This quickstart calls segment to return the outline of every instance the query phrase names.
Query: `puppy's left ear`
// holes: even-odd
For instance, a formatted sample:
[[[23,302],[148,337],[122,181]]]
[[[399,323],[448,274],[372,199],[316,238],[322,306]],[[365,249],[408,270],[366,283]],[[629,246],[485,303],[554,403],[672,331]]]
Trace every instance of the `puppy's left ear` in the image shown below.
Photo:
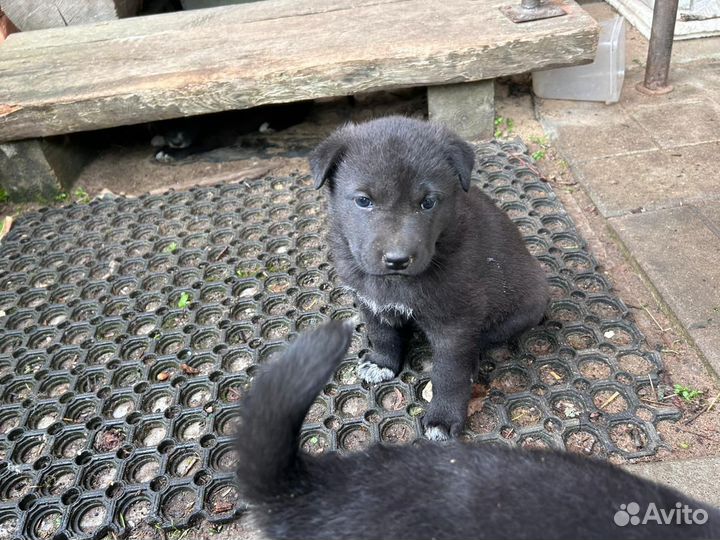
[[[457,173],[462,187],[465,192],[469,191],[471,177],[475,161],[474,149],[470,144],[456,136],[455,136],[448,142],[447,151],[448,160]]]
[[[314,188],[319,189],[328,181],[332,181],[338,166],[343,158],[347,148],[347,126],[337,130],[315,148],[310,154],[309,159],[312,174],[315,181]]]

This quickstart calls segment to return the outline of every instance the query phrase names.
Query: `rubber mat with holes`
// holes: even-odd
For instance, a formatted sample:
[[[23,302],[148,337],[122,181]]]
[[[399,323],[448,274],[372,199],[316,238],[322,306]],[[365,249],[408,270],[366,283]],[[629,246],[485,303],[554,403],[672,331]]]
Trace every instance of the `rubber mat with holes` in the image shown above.
[[[356,316],[352,297],[342,290],[328,258],[324,237],[322,194],[313,189],[310,177],[290,176],[132,199],[113,199],[29,213],[18,219],[0,250],[0,539],[63,539],[121,535],[144,520],[164,528],[231,519],[243,510],[232,483],[235,465],[232,438],[235,404],[248,388],[255,366],[283,348],[287,338],[326,319]],[[613,293],[550,187],[540,179],[520,142],[479,146],[476,181],[508,212],[547,271],[554,297],[544,324],[522,336],[518,348],[499,348],[486,355],[481,365],[491,382],[489,390],[478,387],[471,403],[465,438],[526,447],[554,447],[617,459],[653,454],[661,443],[654,426],[659,420],[677,417],[677,412],[647,399],[662,367],[658,355],[646,349],[622,302]],[[352,451],[379,441],[392,444],[409,442],[421,435],[420,419],[426,405],[430,353],[418,339],[399,378],[371,388],[357,380],[356,363],[368,346],[363,324],[357,327],[348,356],[308,414],[301,443],[306,452]]]

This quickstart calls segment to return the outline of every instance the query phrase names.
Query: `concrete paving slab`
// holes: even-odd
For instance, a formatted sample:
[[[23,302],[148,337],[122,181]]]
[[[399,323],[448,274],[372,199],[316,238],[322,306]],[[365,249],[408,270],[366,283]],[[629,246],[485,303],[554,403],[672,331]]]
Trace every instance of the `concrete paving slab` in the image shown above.
[[[720,507],[720,491],[717,486],[720,481],[720,457],[682,461],[658,462],[634,464],[626,466],[627,470],[642,477],[649,479],[676,489],[703,502]]]
[[[704,99],[692,102],[670,103],[657,103],[652,107],[638,107],[629,114],[651,134],[661,147],[665,148],[720,140],[720,106],[712,101]]]
[[[698,207],[698,210],[705,220],[707,225],[714,231],[716,235],[720,236],[720,205],[714,204],[703,206]]]
[[[673,63],[670,70],[669,79],[674,88],[672,92],[663,95],[649,96],[638,92],[635,88],[636,84],[644,80],[645,70],[644,59],[642,65],[631,64],[627,66],[620,103],[628,112],[637,107],[654,107],[661,104],[695,101],[707,97],[706,82],[711,80],[705,67],[700,68],[696,65],[684,65]]]
[[[706,224],[699,212],[693,206],[632,215],[609,219],[610,223],[686,327],[706,325],[720,325],[720,314],[716,311],[720,304],[720,238]]]
[[[703,215],[693,206],[612,218],[609,222],[683,325],[687,329],[716,371],[720,374],[720,359],[717,352],[720,348],[720,339],[711,334],[720,335],[720,237],[707,224]]]
[[[702,352],[706,359],[708,364],[712,367],[716,374],[720,375],[720,325],[717,324],[701,328],[696,327],[688,330],[696,345]],[[720,312],[716,315],[720,318]]]
[[[573,102],[554,100],[543,100],[538,106],[543,126],[553,136],[564,155],[572,160],[581,161],[623,154],[654,150],[658,147],[649,132],[619,106],[610,106],[600,103],[583,104],[580,108]]]
[[[642,209],[654,210],[679,206],[686,203],[720,200],[720,184],[712,173],[716,157],[720,151],[720,141],[693,146],[609,157],[581,162],[571,162],[576,177],[586,189],[602,214],[606,217],[617,216]]]

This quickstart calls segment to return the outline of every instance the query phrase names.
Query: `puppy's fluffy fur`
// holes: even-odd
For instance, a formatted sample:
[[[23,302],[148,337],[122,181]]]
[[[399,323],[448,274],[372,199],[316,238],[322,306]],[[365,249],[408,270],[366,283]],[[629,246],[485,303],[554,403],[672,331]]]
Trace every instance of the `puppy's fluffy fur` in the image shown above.
[[[423,420],[429,437],[439,439],[462,432],[471,385],[481,350],[510,339],[541,320],[549,298],[546,277],[538,262],[530,255],[515,225],[488,197],[470,183],[474,162],[473,148],[450,131],[438,125],[402,117],[388,117],[357,125],[348,125],[338,130],[317,147],[309,159],[317,187],[328,186],[329,241],[335,266],[343,283],[355,292],[366,319],[373,351],[364,358],[359,370],[364,379],[373,384],[396,376],[401,368],[409,323],[419,326],[432,346],[434,358],[432,380],[435,396]],[[404,268],[388,266],[386,259],[403,255],[411,262]]]
[[[299,337],[280,359],[260,372],[242,406],[238,437],[239,478],[242,497],[253,505],[254,519],[271,538],[306,539],[495,539],[649,539],[720,538],[720,512],[669,489],[638,478],[607,463],[561,452],[525,451],[452,442],[441,445],[427,442],[418,446],[372,446],[368,451],[344,456],[333,453],[314,457],[298,452],[298,437],[304,416],[346,352],[352,331],[351,327],[335,322]],[[669,512],[679,503],[707,511],[709,520],[703,525],[615,525],[614,516],[622,504],[637,502],[643,512],[650,502]]]

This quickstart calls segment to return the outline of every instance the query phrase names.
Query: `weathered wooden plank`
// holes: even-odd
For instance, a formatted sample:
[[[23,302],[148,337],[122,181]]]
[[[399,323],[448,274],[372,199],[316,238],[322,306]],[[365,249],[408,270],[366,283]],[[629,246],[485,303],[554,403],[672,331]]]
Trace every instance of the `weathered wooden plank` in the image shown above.
[[[182,5],[183,9],[187,10],[196,9],[203,9],[220,6],[230,5],[260,1],[265,1],[263,0],[180,0]]]
[[[112,20],[136,14],[140,6],[140,0],[87,0],[83,1],[71,0],[2,0],[2,6],[4,11],[20,30],[26,31]]]
[[[596,22],[573,2],[566,4],[567,16],[520,25],[510,22],[498,9],[507,0],[373,0],[314,0],[297,6],[293,0],[268,0],[256,3],[149,17],[133,30],[128,24],[143,18],[65,29],[62,38],[56,30],[35,32],[34,47],[12,35],[0,50],[0,141],[78,131],[276,103],[411,86],[422,86],[476,81],[548,67],[590,61],[594,55],[598,30]],[[182,32],[182,39],[171,39],[174,32]]]
[[[296,0],[266,0],[241,6],[230,6],[206,9],[201,12],[189,11],[158,15],[135,17],[131,19],[99,23],[80,32],[69,33],[63,28],[49,29],[44,31],[41,44],[35,35],[27,34],[14,36],[12,46],[15,51],[23,49],[43,50],[58,46],[114,40],[135,40],[152,35],[168,39],[184,37],[185,33],[198,27],[217,28],[225,28],[220,32],[229,32],[240,25],[266,20],[285,19],[307,15],[336,11],[345,11],[364,6],[413,1],[411,0],[304,0],[300,3]]]

